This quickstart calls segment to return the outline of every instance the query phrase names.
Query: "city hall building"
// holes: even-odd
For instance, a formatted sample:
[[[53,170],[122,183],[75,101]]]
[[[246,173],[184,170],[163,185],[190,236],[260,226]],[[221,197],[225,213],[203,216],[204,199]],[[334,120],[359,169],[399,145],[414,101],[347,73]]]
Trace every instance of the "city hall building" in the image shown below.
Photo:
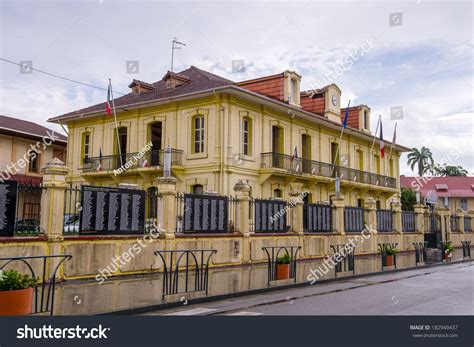
[[[372,197],[377,201],[378,208],[389,208],[390,199],[398,197],[400,192],[399,171],[400,154],[409,149],[395,143],[389,155],[390,142],[385,141],[386,151],[385,157],[381,158],[378,139],[373,147],[374,135],[370,132],[371,114],[367,105],[350,106],[347,126],[339,140],[346,111],[341,105],[341,91],[335,83],[313,91],[300,91],[301,76],[291,71],[241,82],[234,82],[192,66],[178,73],[167,72],[160,81],[153,83],[134,80],[129,84],[130,92],[114,100],[117,120],[106,111],[106,102],[52,118],[48,121],[67,125],[69,131],[67,161],[68,183],[115,187],[122,183],[133,184],[144,190],[155,190],[156,178],[163,175],[163,162],[165,148],[171,148],[171,175],[177,179],[177,191],[185,193],[203,193],[210,192],[228,196],[234,193],[233,188],[240,179],[246,181],[251,188],[251,197],[288,199],[290,192],[296,184],[307,192],[305,200],[309,202],[328,202],[336,193],[336,177],[340,177],[340,190],[348,206],[363,206],[365,198]]]

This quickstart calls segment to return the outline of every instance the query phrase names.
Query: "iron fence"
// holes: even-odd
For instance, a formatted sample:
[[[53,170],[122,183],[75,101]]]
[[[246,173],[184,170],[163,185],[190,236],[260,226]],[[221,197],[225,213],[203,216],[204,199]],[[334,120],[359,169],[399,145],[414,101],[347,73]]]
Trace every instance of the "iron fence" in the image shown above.
[[[72,184],[66,188],[64,195],[64,201],[63,224],[63,231],[64,235],[79,235],[79,227],[81,207],[81,186],[79,185],[73,186]]]
[[[376,210],[377,232],[392,232],[393,230],[393,211],[389,209],[377,209],[379,210]]]
[[[416,217],[415,212],[411,211],[402,211],[401,218],[402,216],[402,231],[405,232],[412,232],[416,231]]]
[[[281,169],[296,174],[306,174],[327,177],[341,177],[341,179],[362,183],[392,188],[396,188],[396,179],[392,177],[388,177],[341,166],[334,166],[328,163],[324,163],[308,159],[296,158],[292,156],[273,152],[261,153],[261,168],[272,168]]]
[[[49,256],[36,256],[14,257],[0,258],[0,270],[17,270],[19,265],[26,269],[31,277],[39,280],[39,282],[33,289],[34,293],[33,298],[33,314],[50,313],[51,317],[54,313],[55,294],[56,276],[57,272],[62,263],[66,260],[70,260],[73,256],[69,255],[51,255]],[[46,268],[54,262],[55,266],[51,268],[51,272]],[[40,273],[35,272],[34,268],[40,269]],[[15,267],[12,265],[18,265]]]
[[[128,162],[128,169],[134,169],[152,167],[163,167],[164,149],[154,150],[146,152],[144,155],[140,156],[139,152],[133,153],[125,153],[121,155],[120,154],[86,158],[81,169],[84,172],[96,172],[116,170],[120,168]],[[183,151],[176,149],[171,149],[171,165],[181,165],[182,161]]]
[[[196,250],[157,250],[154,254],[159,256],[163,263],[163,272],[162,299],[164,300],[166,296],[180,293],[203,292],[207,295],[209,287],[209,264],[211,257],[218,251],[213,249],[198,249]],[[181,282],[179,277],[184,277]],[[182,276],[180,276],[181,271]]]
[[[41,201],[42,193],[46,189],[41,183],[19,182],[18,185],[17,204],[16,211],[14,236],[36,236],[45,231],[40,229]]]
[[[304,231],[309,232],[333,232],[333,212],[333,206],[326,204],[305,204],[303,207],[303,223]]]
[[[362,207],[358,207],[344,206],[344,224],[346,232],[361,232],[364,228],[364,210]]]

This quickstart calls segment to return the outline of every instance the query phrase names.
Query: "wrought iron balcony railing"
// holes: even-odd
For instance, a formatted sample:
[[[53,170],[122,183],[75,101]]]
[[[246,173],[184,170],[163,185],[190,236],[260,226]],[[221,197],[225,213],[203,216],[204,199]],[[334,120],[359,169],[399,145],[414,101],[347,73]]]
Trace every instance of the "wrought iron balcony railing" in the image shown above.
[[[356,182],[392,188],[396,188],[396,179],[392,177],[389,177],[345,167],[339,166],[334,166],[330,164],[301,158],[293,158],[292,156],[273,152],[261,153],[261,168],[275,168],[282,169],[294,174],[307,174],[328,177],[341,177],[341,179]]]
[[[142,157],[138,152],[134,153],[128,153],[120,155],[111,155],[99,157],[90,157],[85,159],[82,168],[81,167],[82,172],[97,172],[117,170],[123,167],[126,170],[151,167],[163,167],[164,149],[159,150],[154,150],[146,152]],[[171,149],[171,165],[181,165],[183,152],[182,150],[175,149]]]

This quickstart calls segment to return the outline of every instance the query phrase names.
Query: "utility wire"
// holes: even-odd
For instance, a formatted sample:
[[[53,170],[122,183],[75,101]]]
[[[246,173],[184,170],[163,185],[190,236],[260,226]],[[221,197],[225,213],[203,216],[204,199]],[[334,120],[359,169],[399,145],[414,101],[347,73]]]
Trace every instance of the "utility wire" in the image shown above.
[[[101,87],[82,82],[58,75],[34,68],[29,66],[28,68],[34,71],[53,77],[60,79],[78,84],[89,87],[105,91],[109,90],[106,88]],[[4,58],[0,58],[0,60],[8,63],[16,65],[20,67],[23,67],[23,65],[9,60]],[[115,91],[115,93],[122,95],[126,95],[126,93],[123,93]]]

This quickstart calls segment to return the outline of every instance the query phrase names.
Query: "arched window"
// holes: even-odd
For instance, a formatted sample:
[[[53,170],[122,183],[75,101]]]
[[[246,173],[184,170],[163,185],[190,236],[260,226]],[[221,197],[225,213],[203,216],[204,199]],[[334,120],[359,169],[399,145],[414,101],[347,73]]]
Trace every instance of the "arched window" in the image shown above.
[[[273,197],[276,198],[282,198],[283,194],[282,195],[282,190],[280,189],[274,189],[273,192]]]

